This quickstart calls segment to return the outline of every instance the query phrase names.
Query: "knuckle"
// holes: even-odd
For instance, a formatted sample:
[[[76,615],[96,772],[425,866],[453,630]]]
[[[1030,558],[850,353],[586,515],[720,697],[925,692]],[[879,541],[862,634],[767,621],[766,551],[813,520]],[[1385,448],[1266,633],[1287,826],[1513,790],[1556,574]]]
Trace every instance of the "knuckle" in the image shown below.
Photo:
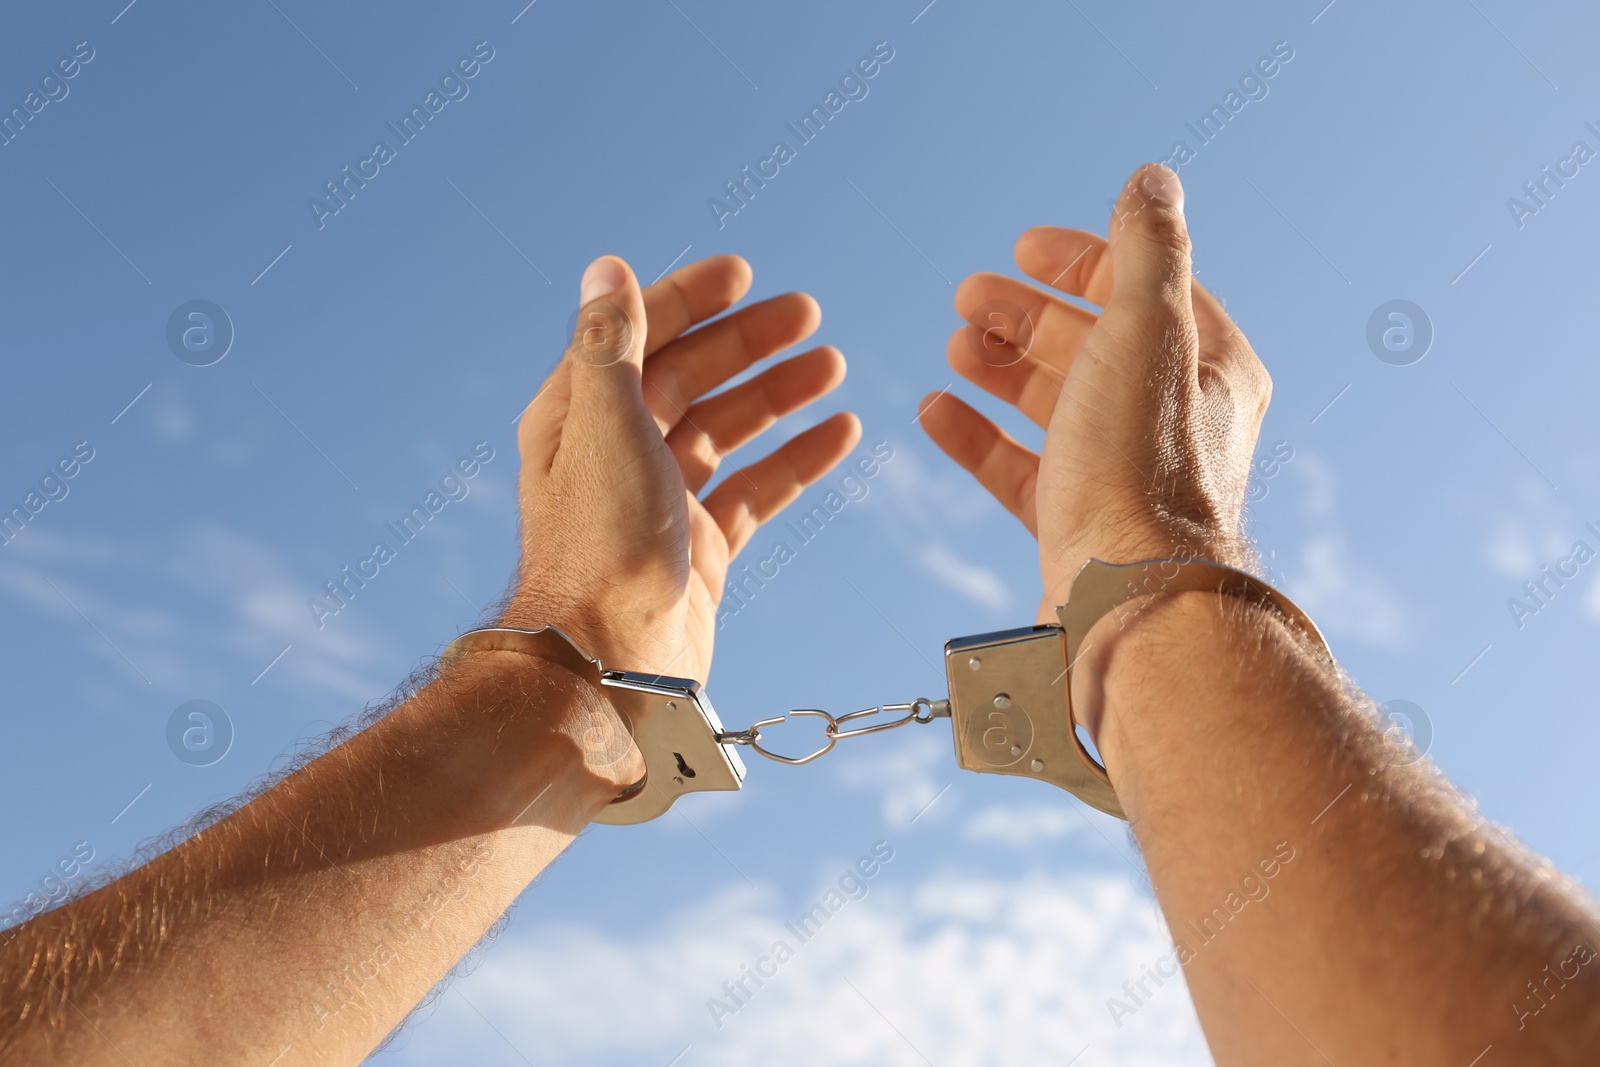
[[[673,410],[671,414],[678,417],[682,409],[681,400],[683,394],[682,373],[674,363],[663,361],[652,361],[645,372],[644,379],[648,387],[647,396],[652,395]],[[659,407],[653,403],[652,407]]]
[[[582,309],[569,352],[575,358],[592,366],[603,367],[616,363],[627,357],[637,332],[631,319],[624,310],[611,302],[603,299],[589,303]]]
[[[1263,416],[1270,403],[1273,391],[1273,381],[1270,373],[1260,360],[1252,358],[1251,365],[1259,406],[1259,414]]]
[[[1168,293],[1125,302],[1099,317],[1101,325],[1118,350],[1131,357],[1131,363],[1149,368],[1156,367],[1171,368],[1174,374],[1178,368],[1186,368],[1199,354],[1198,332],[1193,320],[1181,313],[1181,303]]]
[[[1139,232],[1153,250],[1171,257],[1180,257],[1187,259],[1191,250],[1191,243],[1183,215],[1172,208],[1146,207],[1139,215]]]
[[[1226,346],[1232,357],[1227,361],[1240,380],[1244,396],[1254,402],[1258,421],[1264,415],[1273,393],[1273,382],[1269,371],[1250,345],[1242,332],[1235,325]]]
[[[696,464],[705,472],[708,477],[718,469],[724,454],[708,434],[696,434],[692,449],[692,457]]]
[[[1089,292],[1096,275],[1102,268],[1111,265],[1106,245],[1101,246],[1088,248],[1078,254],[1077,258],[1068,264],[1066,271],[1058,280],[1056,287],[1063,288],[1069,292],[1082,294]]]

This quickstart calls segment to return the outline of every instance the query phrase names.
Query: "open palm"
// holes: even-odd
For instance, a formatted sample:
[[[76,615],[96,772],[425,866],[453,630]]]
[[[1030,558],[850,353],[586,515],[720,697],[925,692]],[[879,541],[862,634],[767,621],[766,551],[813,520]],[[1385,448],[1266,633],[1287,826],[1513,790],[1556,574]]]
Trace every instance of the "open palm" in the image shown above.
[[[1036,286],[991,272],[970,275],[956,291],[956,310],[969,322],[949,339],[948,362],[965,378],[1015,407],[1046,434],[1038,454],[956,397],[936,395],[925,400],[920,421],[936,443],[979,481],[1039,539],[1044,592],[1038,619],[1052,622],[1080,565],[1093,556],[1119,562],[1183,554],[1242,566],[1248,561],[1240,530],[1251,452],[1271,393],[1270,379],[1242,333],[1216,299],[1191,276],[1188,240],[1180,208],[1151,203],[1142,192],[1153,168],[1146,167],[1131,178],[1118,203],[1109,239],[1086,231],[1050,226],[1030,228],[1016,243],[1017,266],[1049,289],[1102,306],[1098,314]]]
[[[773,297],[691,330],[734,305],[750,289],[751,269],[739,256],[720,256],[690,264],[643,290],[624,262],[607,256],[589,267],[574,343],[521,419],[523,559],[505,626],[559,625],[608,667],[706,680],[711,660],[716,613],[730,563],[757,529],[840,461],[859,440],[860,424],[849,412],[836,414],[733,473],[700,498],[725,456],[750,441],[778,420],[829,393],[844,379],[845,363],[839,351],[826,345],[782,361],[732,388],[708,395],[749,367],[812,335],[821,319],[814,299],[800,292]]]

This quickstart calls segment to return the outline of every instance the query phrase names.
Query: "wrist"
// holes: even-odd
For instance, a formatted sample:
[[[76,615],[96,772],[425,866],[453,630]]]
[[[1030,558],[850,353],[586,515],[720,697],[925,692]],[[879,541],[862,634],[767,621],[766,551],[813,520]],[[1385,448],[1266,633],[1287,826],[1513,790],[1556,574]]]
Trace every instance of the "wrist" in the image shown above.
[[[488,832],[514,825],[537,824],[576,832],[627,787],[644,777],[644,765],[623,719],[599,689],[573,671],[531,653],[483,649],[454,657],[414,703],[417,711],[397,726],[419,750],[434,754],[430,774],[445,817],[464,833]]]
[[[692,675],[698,656],[688,655],[681,626],[654,617],[651,611],[633,610],[626,615],[628,623],[625,634],[603,625],[591,625],[591,621],[609,618],[613,613],[598,607],[552,606],[518,592],[494,626],[532,631],[553,626],[566,634],[585,655],[598,659],[606,668],[644,674]]]
[[[1041,618],[1069,599],[1073,583],[1085,563],[1094,558],[1116,564],[1145,560],[1167,560],[1208,562],[1247,572],[1258,571],[1258,557],[1253,546],[1239,533],[1225,533],[1219,524],[1170,519],[1141,533],[1125,532],[1118,536],[1080,537],[1049,552],[1041,540],[1041,567],[1046,591]],[[1149,525],[1130,521],[1129,526],[1140,527]]]
[[[1127,602],[1100,619],[1089,632],[1073,670],[1071,699],[1076,721],[1089,733],[1115,786],[1128,760],[1128,750],[1150,731],[1161,731],[1172,715],[1185,715],[1196,701],[1192,685],[1199,668],[1231,656],[1241,658],[1260,647],[1267,632],[1290,633],[1287,621],[1272,609],[1220,592],[1194,590],[1155,594]]]

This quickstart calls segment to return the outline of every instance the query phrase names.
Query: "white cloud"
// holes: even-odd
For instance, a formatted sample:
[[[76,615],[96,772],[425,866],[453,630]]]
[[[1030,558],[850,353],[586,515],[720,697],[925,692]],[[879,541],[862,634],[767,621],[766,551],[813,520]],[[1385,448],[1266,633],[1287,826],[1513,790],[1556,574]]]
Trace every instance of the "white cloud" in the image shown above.
[[[382,658],[382,646],[358,620],[317,633],[305,604],[307,591],[277,551],[247,536],[210,524],[189,530],[171,549],[157,556],[104,539],[66,538],[50,533],[14,541],[15,558],[0,560],[0,584],[43,614],[81,629],[86,650],[125,671],[131,669],[160,689],[175,693],[214,691],[251,679],[290,643],[295,647],[272,671],[299,690],[331,694],[358,707],[389,692],[391,685],[369,675]],[[117,592],[125,586],[109,576],[138,573],[183,589],[188,603],[180,613],[157,611]]]
[[[982,606],[998,612],[1010,606],[1011,597],[1002,579],[988,568],[963,560],[943,545],[931,544],[924,548],[917,559],[920,566],[949,588]]]
[[[162,393],[158,393],[150,402],[154,410],[154,428],[158,436],[170,443],[180,443],[189,439],[193,434],[196,420],[191,410],[176,398]]]
[[[74,618],[74,613],[69,603],[53,589],[40,570],[8,560],[0,560],[0,585],[20,600],[28,603],[36,610],[51,617],[62,620]]]
[[[4,546],[4,557],[18,556],[40,563],[71,563],[96,566],[124,565],[130,560],[130,550],[122,544],[94,536],[82,536],[50,529],[35,536],[35,527],[29,527],[14,540]]]
[[[996,805],[985,808],[964,822],[962,833],[967,840],[1020,847],[1032,846],[1044,841],[1058,840],[1088,828],[1083,818],[1073,812],[1063,803],[1051,805]]]
[[[169,614],[135,604],[123,603],[101,592],[108,583],[100,582],[85,584],[58,572],[52,575],[23,561],[0,561],[0,584],[43,615],[53,618],[74,632],[85,654],[99,658],[119,672],[130,672],[144,682],[165,688],[180,686],[185,674],[180,657],[171,650],[184,629],[181,621]]]
[[[1486,546],[1486,555],[1491,565],[1504,575],[1520,578],[1532,574],[1539,566],[1528,531],[1523,523],[1511,517],[1503,516],[1496,521]]]
[[[1106,1004],[1144,964],[1172,951],[1156,913],[1127,878],[1080,874],[1011,882],[944,874],[907,888],[896,883],[892,862],[870,883],[866,898],[844,904],[805,942],[785,928],[821,896],[784,905],[765,892],[729,891],[663,920],[643,936],[587,925],[514,930],[399,1048],[384,1058],[402,1062],[520,1062],[505,1045],[542,1062],[601,1064],[666,1063],[686,1048],[679,1067],[760,1063],[765,1067],[825,1064],[906,1065],[1064,1063],[1145,1067],[1210,1062],[1182,982],[1171,980],[1118,1028]],[[748,996],[718,1029],[707,1001],[714,997],[734,1007],[723,986],[771,953],[781,939],[795,952],[759,988],[747,980]]]
[[[1574,518],[1560,510],[1541,485],[1521,489],[1522,510],[1515,515],[1502,514],[1496,517],[1485,547],[1486,557],[1493,568],[1516,583],[1515,596],[1523,598],[1522,586],[1525,581],[1542,581],[1546,567],[1554,567],[1564,559],[1570,559],[1581,542],[1594,552],[1600,544],[1580,518]],[[1583,586],[1582,611],[1586,618],[1600,621],[1600,584],[1591,573],[1596,565],[1583,563],[1577,580]]]
[[[234,655],[252,677],[287,645],[294,646],[272,670],[287,682],[303,690],[331,693],[358,706],[387,693],[391,686],[367,671],[382,659],[380,643],[354,618],[317,632],[305,603],[309,594],[304,579],[296,576],[277,550],[250,537],[216,525],[206,525],[189,532],[180,551],[164,565],[174,579],[227,615],[227,622],[196,642],[221,647]]]
[[[1516,486],[1514,511],[1496,513],[1485,546],[1485,558],[1497,571],[1520,582],[1536,575],[1541,565],[1571,552],[1574,540],[1578,538],[1591,539],[1582,524],[1582,517],[1573,515],[1560,499],[1538,480],[1530,478]]]
[[[1291,468],[1299,476],[1304,484],[1303,510],[1306,517],[1323,520],[1331,520],[1335,517],[1336,477],[1332,469],[1317,456],[1301,450]]]
[[[926,808],[928,819],[938,821],[944,802],[928,807],[953,780],[957,772],[948,731],[941,737],[896,737],[893,748],[863,756],[853,756],[840,761],[835,772],[842,785],[880,790],[883,820],[892,827],[906,826]],[[905,729],[894,732],[904,735]]]
[[[936,470],[926,466],[918,452],[903,442],[896,441],[894,459],[883,465],[880,480],[894,500],[893,508],[878,509],[880,520],[896,528],[964,524],[1005,516],[996,502],[971,476],[941,455],[935,458]]]
[[[1386,583],[1375,573],[1365,570],[1349,559],[1342,535],[1334,532],[1311,537],[1301,549],[1299,570],[1291,572],[1287,585],[1289,594],[1327,633],[1347,637],[1367,644],[1389,646],[1401,645],[1408,637],[1404,613]]]
[[[1588,582],[1582,603],[1584,616],[1592,620],[1600,620],[1600,582],[1590,577]]]
[[[1363,643],[1391,647],[1405,643],[1409,635],[1405,613],[1394,591],[1376,571],[1366,568],[1350,558],[1345,538],[1337,523],[1337,479],[1331,467],[1310,452],[1300,452],[1291,468],[1304,483],[1303,510],[1323,528],[1305,541],[1298,554],[1298,565],[1288,567],[1283,583],[1286,592],[1304,609],[1327,635],[1349,638]]]

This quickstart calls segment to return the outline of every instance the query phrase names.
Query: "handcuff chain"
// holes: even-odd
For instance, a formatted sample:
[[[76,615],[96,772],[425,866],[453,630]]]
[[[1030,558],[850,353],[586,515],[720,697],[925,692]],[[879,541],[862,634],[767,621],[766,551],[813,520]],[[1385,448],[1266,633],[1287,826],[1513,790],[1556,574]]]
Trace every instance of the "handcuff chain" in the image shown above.
[[[885,704],[837,716],[819,709],[793,709],[787,714],[761,720],[741,731],[722,731],[715,736],[719,743],[747,746],[766,758],[790,765],[802,765],[813,761],[830,752],[839,740],[893,729],[913,723],[925,724],[937,718],[947,718],[951,716],[950,701],[919,698],[909,703]],[[790,715],[805,715],[826,719],[824,731],[827,740],[823,747],[803,757],[790,757],[769,750],[760,743],[762,728],[786,722]],[[842,724],[865,717],[890,712],[905,713],[896,719],[844,730]]]

